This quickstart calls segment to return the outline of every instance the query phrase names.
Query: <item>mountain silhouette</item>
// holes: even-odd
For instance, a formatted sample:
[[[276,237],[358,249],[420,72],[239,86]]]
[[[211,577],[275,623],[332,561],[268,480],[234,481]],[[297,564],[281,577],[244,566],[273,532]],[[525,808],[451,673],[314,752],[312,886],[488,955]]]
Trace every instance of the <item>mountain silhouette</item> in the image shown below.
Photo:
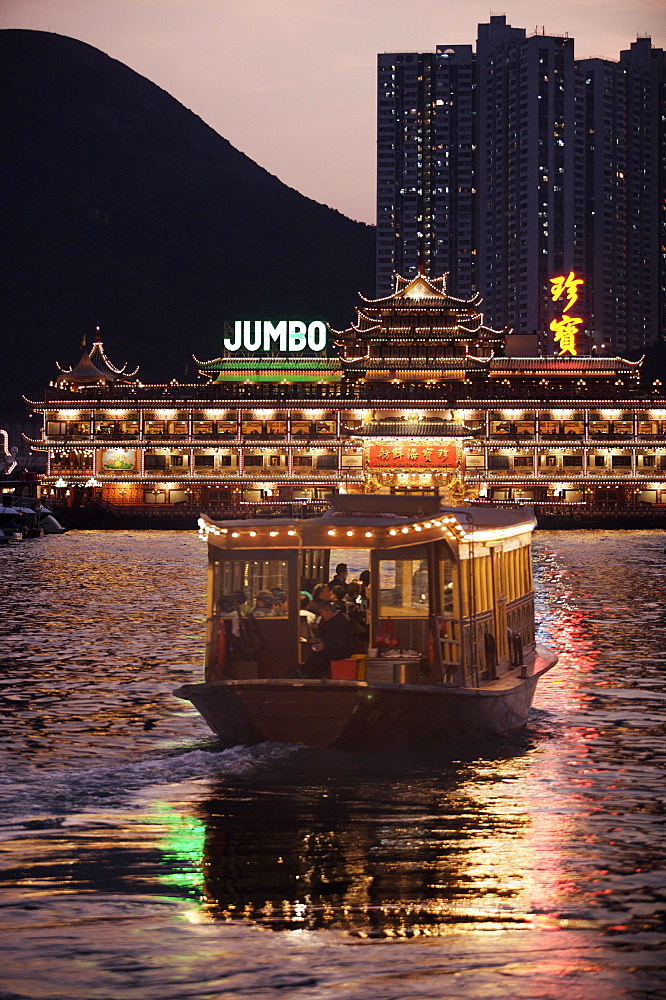
[[[4,376],[0,385],[0,414],[21,412],[20,394],[38,398],[55,371],[56,360],[69,365],[79,360],[81,339],[99,327],[108,355],[115,364],[140,364],[143,382],[195,377],[192,353],[203,360],[220,354],[224,322],[238,318],[327,320],[337,327],[350,323],[357,290],[371,292],[374,286],[374,229],[299,194],[243,154],[163,90],[118,61],[76,39],[38,31],[6,30],[0,32],[0,101],[4,137],[0,156],[5,210],[0,223],[3,283],[1,310]]]

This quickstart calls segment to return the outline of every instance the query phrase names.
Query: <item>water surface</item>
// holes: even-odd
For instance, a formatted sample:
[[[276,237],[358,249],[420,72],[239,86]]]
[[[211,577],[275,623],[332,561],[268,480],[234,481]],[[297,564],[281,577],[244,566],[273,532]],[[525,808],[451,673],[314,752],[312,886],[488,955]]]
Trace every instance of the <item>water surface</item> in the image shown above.
[[[0,549],[0,710],[1,965],[0,998],[16,1000],[172,998],[434,998],[656,998],[663,995],[666,894],[663,790],[666,644],[666,535],[662,532],[539,532],[535,558],[540,639],[560,650],[560,663],[540,684],[529,726],[499,743],[442,757],[351,754],[272,745],[221,750],[191,706],[172,697],[172,688],[201,676],[205,550],[196,537],[176,532],[73,532]]]

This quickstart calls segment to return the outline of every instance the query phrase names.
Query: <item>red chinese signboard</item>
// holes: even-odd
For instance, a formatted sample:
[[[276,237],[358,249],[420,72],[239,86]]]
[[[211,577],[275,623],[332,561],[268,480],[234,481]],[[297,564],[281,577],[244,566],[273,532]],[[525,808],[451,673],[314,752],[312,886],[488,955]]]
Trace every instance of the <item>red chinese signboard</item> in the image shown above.
[[[381,445],[370,445],[368,456],[368,466],[374,468],[394,468],[435,469],[456,467],[456,446],[452,444],[443,445],[394,443]]]

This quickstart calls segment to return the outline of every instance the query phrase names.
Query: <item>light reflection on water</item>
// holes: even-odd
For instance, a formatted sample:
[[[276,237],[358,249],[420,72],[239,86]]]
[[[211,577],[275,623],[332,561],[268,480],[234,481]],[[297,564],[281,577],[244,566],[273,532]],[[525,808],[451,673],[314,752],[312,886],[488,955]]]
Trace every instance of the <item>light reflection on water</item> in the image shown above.
[[[200,674],[204,551],[197,539],[176,533],[71,533],[3,551],[2,613],[10,636],[0,657],[0,693],[6,713],[0,731],[7,766],[0,781],[0,827],[4,850],[6,964],[4,997],[62,996],[81,997],[335,996],[340,997],[658,997],[666,901],[663,806],[666,563],[663,532],[539,533],[536,563],[541,638],[560,650],[560,664],[540,685],[530,725],[496,746],[440,760],[356,755],[269,746],[218,751],[198,716],[171,697],[171,688]],[[39,830],[22,825],[44,821],[55,824]]]

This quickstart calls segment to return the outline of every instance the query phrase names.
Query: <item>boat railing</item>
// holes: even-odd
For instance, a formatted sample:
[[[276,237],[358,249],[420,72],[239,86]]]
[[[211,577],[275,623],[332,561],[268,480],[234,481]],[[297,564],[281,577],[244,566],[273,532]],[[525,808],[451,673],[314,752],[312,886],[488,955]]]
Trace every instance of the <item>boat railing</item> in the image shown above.
[[[530,593],[510,603],[507,607],[507,627],[513,635],[519,635],[523,650],[528,653],[533,651],[535,643],[534,612],[534,594]]]
[[[461,649],[460,622],[456,616],[444,614],[437,614],[432,617],[433,640],[435,656],[435,660],[440,670],[443,683],[456,686],[463,686],[465,682],[464,671],[461,659]]]

